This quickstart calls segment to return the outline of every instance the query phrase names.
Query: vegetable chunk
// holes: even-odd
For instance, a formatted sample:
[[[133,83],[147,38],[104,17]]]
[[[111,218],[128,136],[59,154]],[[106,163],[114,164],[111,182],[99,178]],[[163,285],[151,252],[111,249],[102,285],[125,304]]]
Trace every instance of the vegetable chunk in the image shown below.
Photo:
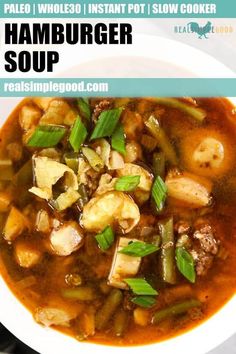
[[[67,256],[79,249],[83,244],[83,235],[82,231],[79,227],[76,222],[71,222],[66,224],[58,229],[52,231],[50,236],[50,240],[52,249],[57,255],[62,256]]]
[[[37,308],[35,315],[35,319],[38,323],[42,324],[47,327],[49,327],[53,325],[69,327],[70,323],[70,321],[77,315],[73,315],[67,311],[62,309],[50,307],[42,307],[44,308],[39,307],[41,308]]]
[[[32,246],[29,242],[21,240],[16,243],[15,248],[15,250],[14,248],[16,262],[18,263],[20,267],[26,268],[30,268],[34,266],[39,263],[40,259],[41,261],[42,254],[39,250]]]
[[[22,232],[28,228],[29,228],[29,223],[28,219],[24,216],[24,214],[20,212],[17,208],[13,207],[12,207],[8,216],[3,232],[5,240],[9,241],[10,242],[14,241],[18,236],[22,234]]]
[[[115,191],[111,191],[113,192],[108,192],[96,197],[91,199],[85,206],[83,211],[83,215],[81,221],[82,224],[87,231],[91,231],[98,232],[102,231],[107,225],[111,225],[117,222],[125,234],[132,230],[139,221],[140,217],[139,209],[132,199],[127,195],[121,192]]]
[[[125,254],[119,253],[124,247],[129,246],[127,245],[131,242],[139,241],[135,239],[133,239],[121,237],[118,242],[116,250],[113,259],[113,261],[110,273],[108,278],[108,282],[111,286],[122,289],[128,289],[128,287],[127,283],[122,280],[130,276],[135,276],[138,272],[141,262],[141,257],[130,256]]]
[[[211,199],[210,194],[212,190],[212,184],[207,180],[203,178],[195,176],[191,174],[185,172],[181,173],[170,172],[167,176],[165,183],[167,187],[168,191],[168,196],[176,199],[182,202],[187,205],[192,207],[199,208],[206,206],[210,203]]]

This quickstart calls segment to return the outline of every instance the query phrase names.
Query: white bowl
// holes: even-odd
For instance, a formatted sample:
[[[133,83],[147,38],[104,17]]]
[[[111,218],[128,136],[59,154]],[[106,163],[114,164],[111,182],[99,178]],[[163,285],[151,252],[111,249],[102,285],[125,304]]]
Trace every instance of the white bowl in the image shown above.
[[[106,346],[84,342],[81,343],[72,338],[51,329],[46,329],[35,323],[30,312],[19,302],[8,288],[3,279],[0,276],[0,320],[11,332],[28,345],[42,354],[53,354],[51,353],[63,354],[68,353],[73,354],[81,352],[84,354],[91,354],[94,350],[98,354],[109,354],[111,350],[115,354],[120,354],[122,349],[122,354],[143,354],[144,349],[150,353],[162,353],[169,354],[180,353],[203,354],[217,346],[235,333],[235,322],[234,315],[236,308],[236,295],[219,311],[213,316],[201,325],[182,335],[159,343],[144,346],[130,347],[114,347]],[[153,37],[147,37],[144,42],[146,47],[148,42],[149,51],[142,51],[142,53],[152,53],[145,58],[140,56],[140,47],[138,46],[132,52],[133,59],[137,64],[150,62],[155,63],[167,63],[171,70],[176,70],[176,62],[182,77],[190,73],[194,76],[200,76],[207,73],[211,76],[228,77],[233,76],[232,72],[222,64],[218,62],[213,58],[197,50],[174,41],[160,39]],[[8,115],[21,99],[19,98],[1,98],[0,125],[4,122]],[[71,73],[77,71],[77,76],[81,69],[94,67],[94,61],[86,63],[86,57],[76,69],[70,70],[65,65],[65,69],[64,77],[71,75]],[[121,61],[124,63],[120,71],[120,76],[127,71],[126,59]],[[117,57],[113,54],[106,53],[110,58],[110,63],[117,63]],[[101,62],[102,55],[100,54],[95,58]],[[180,59],[193,57],[192,61]],[[133,70],[131,76],[138,76]],[[230,99],[236,105],[236,99],[230,98]],[[152,50],[155,47],[159,49],[156,52]],[[162,50],[166,47],[166,56]],[[176,61],[174,53],[178,53]],[[204,66],[198,64],[202,62]],[[142,76],[147,73],[142,72]],[[158,55],[161,49],[161,55]],[[201,69],[204,67],[204,73]],[[100,70],[99,74],[103,75]]]

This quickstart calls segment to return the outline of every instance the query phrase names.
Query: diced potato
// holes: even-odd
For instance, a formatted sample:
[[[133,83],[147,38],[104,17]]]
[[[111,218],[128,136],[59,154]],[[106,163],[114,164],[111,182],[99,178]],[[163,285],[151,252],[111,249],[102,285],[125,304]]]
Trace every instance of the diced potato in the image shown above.
[[[57,100],[53,100],[49,103],[49,107],[46,110],[45,114],[41,117],[40,124],[44,125],[45,124],[55,124],[62,125],[60,124],[72,125],[76,119],[78,114],[67,102],[61,99],[55,99]]]
[[[148,311],[139,307],[135,309],[133,313],[134,321],[134,322],[140,326],[147,326],[149,322],[150,316]]]
[[[41,209],[41,210],[38,211],[36,218],[36,229],[37,231],[45,233],[50,231],[50,221],[49,216],[46,210]]]
[[[10,193],[2,191],[1,193],[0,191],[0,212],[7,212],[9,209],[11,203],[13,199],[12,195]]]
[[[170,172],[167,176],[165,181],[168,191],[168,196],[176,199],[188,205],[193,207],[198,208],[206,206],[210,203],[211,199],[210,194],[212,190],[212,183],[205,178],[196,176],[185,172],[181,173],[174,173]]]
[[[22,232],[28,228],[29,228],[29,222],[28,220],[23,213],[20,212],[17,208],[13,207],[12,207],[9,214],[4,227],[3,233],[5,240],[6,240],[10,242],[14,241],[18,236],[22,234]]]
[[[119,251],[125,247],[131,242],[138,241],[135,239],[131,239],[123,237],[121,237],[118,242],[116,250],[114,255],[110,273],[108,279],[108,284],[114,287],[122,289],[128,289],[128,285],[123,281],[124,278],[128,278],[136,275],[138,272],[141,262],[141,257],[135,257],[119,253]]]
[[[50,102],[54,100],[56,98],[54,97],[34,97],[33,100],[35,104],[43,110],[46,111],[48,109]]]
[[[28,241],[21,240],[16,242],[14,250],[16,262],[22,267],[25,268],[30,268],[38,264],[41,259],[42,255],[41,252],[31,245],[29,241]]]
[[[40,110],[36,107],[34,106],[26,105],[24,106],[23,106],[19,114],[19,123],[21,127],[24,131],[27,131],[38,124],[40,118],[42,114]]]
[[[81,222],[84,227],[87,231],[99,232],[103,230],[107,225],[111,225],[118,222],[124,233],[131,231],[139,221],[140,217],[140,213],[138,207],[133,200],[133,199],[124,193],[116,191],[110,191],[112,192],[107,192],[99,196],[92,198],[84,207]]]
[[[83,241],[84,237],[82,231],[79,227],[76,222],[68,222],[68,223],[64,225],[58,229],[52,231],[50,236],[50,240],[52,251],[56,254],[60,256],[67,256],[76,251],[83,245]]]
[[[67,311],[63,309],[56,308],[50,307],[42,307],[38,308],[37,309],[35,315],[35,320],[39,323],[47,327],[54,325],[61,326],[69,327],[70,322],[74,317],[75,319],[76,315],[73,315]]]

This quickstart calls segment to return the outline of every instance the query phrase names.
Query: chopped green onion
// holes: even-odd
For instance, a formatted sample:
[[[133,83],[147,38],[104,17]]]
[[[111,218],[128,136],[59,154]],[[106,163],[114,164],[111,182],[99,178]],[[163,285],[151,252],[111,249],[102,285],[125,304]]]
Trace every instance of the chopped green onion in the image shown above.
[[[158,292],[154,289],[152,287],[145,279],[141,278],[127,278],[123,280],[129,285],[129,286],[132,290],[134,294],[139,295],[158,295]]]
[[[160,211],[163,209],[167,194],[167,188],[164,182],[160,176],[158,176],[155,180],[152,189],[152,196],[154,200],[159,211]]]
[[[95,138],[109,137],[112,135],[115,130],[123,108],[115,108],[115,109],[103,111],[100,115],[98,119],[98,121],[91,136],[90,140],[97,139]]]
[[[117,151],[124,155],[125,155],[126,152],[125,141],[124,129],[122,125],[118,123],[116,128],[112,135],[111,142],[112,148]]]
[[[104,165],[104,163],[100,156],[92,149],[87,147],[83,147],[82,150],[83,155],[85,156],[88,161],[90,165],[94,170],[98,172],[103,169]]]
[[[194,261],[192,256],[186,249],[182,247],[178,247],[177,249],[176,247],[176,261],[177,267],[181,274],[192,283],[194,283],[196,278],[196,275],[194,265]]]
[[[159,249],[159,248],[152,244],[150,244],[143,242],[137,241],[135,241],[128,244],[128,245],[119,251],[119,253],[125,254],[130,256],[139,257],[143,257],[155,252]]]
[[[79,152],[79,150],[81,146],[85,140],[87,135],[87,130],[81,120],[80,117],[78,117],[75,122],[72,129],[69,137],[69,141],[74,151],[75,152]]]
[[[156,299],[154,297],[150,296],[138,296],[131,299],[131,301],[135,304],[141,307],[148,308],[152,307],[156,302]]]
[[[127,191],[127,192],[135,190],[138,185],[139,185],[140,181],[140,176],[136,175],[138,176],[124,176],[117,179],[115,186],[115,190],[120,191]]]
[[[113,244],[114,240],[114,233],[111,227],[109,226],[107,226],[103,231],[95,236],[96,239],[98,243],[100,248],[104,251],[106,250]]]
[[[88,98],[78,98],[77,101],[78,106],[81,114],[85,119],[89,121],[91,116],[91,112],[89,103]]]
[[[65,134],[66,130],[65,128],[61,126],[51,125],[42,125],[37,127],[33,134],[27,143],[28,146],[33,147],[52,147],[58,144]]]
[[[187,103],[185,103],[175,98],[168,98],[162,97],[161,97],[154,98],[154,102],[155,100],[158,104],[173,108],[178,109],[185,113],[199,122],[203,122],[207,115],[206,111],[200,108]]]
[[[64,155],[64,159],[66,163],[67,166],[73,170],[76,174],[78,173],[79,157],[78,153],[70,152],[69,153],[65,153]]]

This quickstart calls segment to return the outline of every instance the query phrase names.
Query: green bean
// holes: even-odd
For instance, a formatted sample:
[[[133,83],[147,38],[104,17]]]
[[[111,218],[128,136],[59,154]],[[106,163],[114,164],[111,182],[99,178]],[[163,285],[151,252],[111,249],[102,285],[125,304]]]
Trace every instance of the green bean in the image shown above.
[[[63,289],[62,292],[62,296],[67,299],[73,300],[86,301],[91,301],[95,299],[96,297],[96,295],[93,289],[89,287],[77,287],[79,288]]]
[[[116,313],[114,320],[114,331],[116,336],[121,337],[125,333],[128,323],[128,313],[122,309]]]
[[[152,323],[155,324],[157,324],[169,317],[186,313],[189,310],[196,307],[200,307],[201,306],[201,302],[198,300],[194,299],[190,299],[180,303],[173,305],[162,310],[156,312],[153,317],[152,319]]]
[[[104,165],[104,163],[100,156],[92,149],[87,147],[83,147],[82,150],[83,154],[86,158],[88,161],[88,162],[93,169],[98,172],[103,169]]]
[[[175,261],[174,239],[173,226],[173,218],[170,218],[167,220],[159,222],[159,226],[162,240],[161,261],[162,265],[162,277],[164,281],[171,284],[175,284],[176,280]]]
[[[175,108],[180,110],[188,115],[196,121],[199,122],[203,122],[206,117],[207,114],[206,111],[198,107],[193,106],[187,103],[182,102],[175,98],[156,97],[154,99],[158,104],[167,106],[168,107]]]
[[[98,311],[95,317],[95,325],[98,330],[101,330],[105,328],[112,316],[115,312],[118,307],[121,303],[123,298],[122,292],[121,291],[117,289],[113,289],[106,299],[103,305]]]
[[[146,126],[148,130],[152,135],[157,140],[160,147],[164,153],[167,159],[172,165],[176,165],[178,164],[178,160],[175,151],[168,138],[164,130],[161,128],[159,123],[157,119],[152,115],[145,123]]]
[[[155,177],[160,176],[163,180],[165,176],[165,157],[163,152],[158,152],[160,153],[154,153],[153,156],[153,163],[152,167]]]

